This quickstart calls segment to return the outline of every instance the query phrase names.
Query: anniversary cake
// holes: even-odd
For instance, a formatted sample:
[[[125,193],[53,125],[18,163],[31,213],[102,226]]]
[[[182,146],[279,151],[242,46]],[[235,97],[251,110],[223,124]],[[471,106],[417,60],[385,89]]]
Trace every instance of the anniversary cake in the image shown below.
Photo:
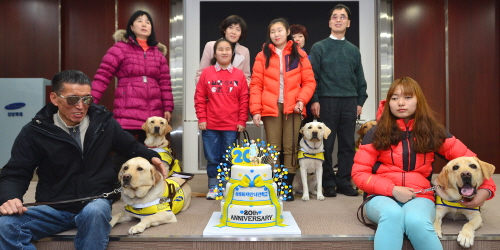
[[[220,182],[219,186],[217,199],[221,199],[221,215],[219,227],[228,226],[238,228],[262,228],[275,226],[279,226],[283,227],[288,225],[283,224],[283,206],[282,202],[285,198],[287,193],[291,191],[291,187],[282,181],[287,178],[287,170],[282,166],[280,167],[275,164],[278,157],[279,153],[274,151],[274,147],[264,142],[257,141],[247,142],[244,140],[244,146],[238,146],[229,149],[226,157],[227,161],[233,164],[229,167],[227,163],[221,163],[218,170],[219,174],[218,178]]]

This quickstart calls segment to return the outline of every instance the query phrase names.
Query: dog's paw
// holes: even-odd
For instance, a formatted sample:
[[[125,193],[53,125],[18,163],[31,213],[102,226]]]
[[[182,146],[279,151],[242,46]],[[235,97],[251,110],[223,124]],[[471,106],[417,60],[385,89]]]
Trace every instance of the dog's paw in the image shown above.
[[[309,195],[303,195],[302,198],[303,201],[309,201],[310,200]]]
[[[442,239],[442,232],[440,229],[439,231],[437,230],[435,231],[439,239]]]
[[[466,248],[470,248],[474,243],[474,233],[466,232],[465,233],[463,229],[462,231],[460,231],[458,236],[457,239],[457,240],[462,247]]]
[[[129,234],[131,235],[138,234],[144,232],[144,231],[146,227],[142,225],[139,224],[134,226],[129,229]]]
[[[321,201],[325,200],[325,197],[322,195],[318,195],[317,198],[317,200],[321,200]]]

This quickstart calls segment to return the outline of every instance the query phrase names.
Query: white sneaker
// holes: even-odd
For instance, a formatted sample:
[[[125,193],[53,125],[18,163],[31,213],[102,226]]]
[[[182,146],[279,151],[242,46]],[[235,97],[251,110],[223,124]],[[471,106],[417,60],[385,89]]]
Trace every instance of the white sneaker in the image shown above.
[[[207,192],[206,199],[209,200],[216,200],[216,194],[214,190],[215,189],[210,188],[212,189],[209,189],[208,194]]]

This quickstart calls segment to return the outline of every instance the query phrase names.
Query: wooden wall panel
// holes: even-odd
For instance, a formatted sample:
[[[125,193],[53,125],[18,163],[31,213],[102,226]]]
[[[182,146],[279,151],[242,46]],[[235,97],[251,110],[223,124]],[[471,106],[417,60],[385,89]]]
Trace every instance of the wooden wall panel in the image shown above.
[[[408,76],[414,79],[421,85],[430,106],[438,113],[438,117],[443,124],[445,123],[446,102],[445,104],[446,87],[445,83],[446,77],[445,70],[445,27],[444,0],[426,0],[422,1],[404,0],[393,1],[394,27],[394,79]]]
[[[446,88],[445,84],[446,70],[444,63],[446,63],[445,44],[444,13],[448,11],[448,36],[449,109],[449,131],[462,141],[482,159],[497,166],[496,173],[500,173],[500,115],[500,48],[500,39],[499,2],[494,0],[486,0],[477,5],[465,0],[447,1],[447,7],[444,0],[435,1],[429,0],[423,1],[399,0],[393,2],[394,24],[394,79],[407,75],[416,79],[421,85],[431,106],[440,116],[442,122],[446,115]],[[438,160],[435,165],[435,171],[440,171],[444,161]]]
[[[428,102],[432,109],[436,112],[436,116],[443,125],[445,125],[446,111],[446,78],[445,55],[445,25],[444,0],[427,0],[423,1],[403,0],[393,1],[394,55],[394,79],[408,76],[416,80],[421,86]],[[437,158],[434,164],[435,172],[439,172],[446,163],[443,159]]]
[[[500,69],[499,60],[499,28],[498,15],[499,1],[491,0],[485,0],[480,3],[473,4],[469,1],[462,0],[458,1],[448,1],[449,17],[449,42],[450,90],[450,132],[455,135],[461,140],[483,160],[497,166],[497,172],[500,168],[500,82],[499,73]]]
[[[105,53],[114,43],[112,36],[115,31],[115,1],[105,1],[93,0],[81,1],[61,0],[61,18],[62,52],[62,70],[77,69],[87,74],[92,81]],[[115,83],[113,79],[101,100],[100,104],[105,105],[108,109],[112,110],[114,97]]]
[[[2,20],[0,23],[0,77],[27,78],[45,78],[50,80],[59,68],[59,33],[58,29],[59,19],[59,0],[28,1],[8,0],[2,0],[1,4],[0,13]]]

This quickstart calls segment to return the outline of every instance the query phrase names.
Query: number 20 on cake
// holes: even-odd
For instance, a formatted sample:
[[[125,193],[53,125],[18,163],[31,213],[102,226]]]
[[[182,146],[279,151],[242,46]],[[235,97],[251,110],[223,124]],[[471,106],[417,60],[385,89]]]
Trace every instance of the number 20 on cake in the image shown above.
[[[244,146],[237,145],[228,149],[225,157],[227,161],[232,163],[232,167],[228,167],[226,163],[221,163],[218,170],[219,172],[221,208],[221,215],[219,227],[228,226],[238,228],[262,228],[275,226],[279,226],[283,227],[288,225],[283,224],[283,208],[282,201],[288,192],[291,192],[291,186],[286,185],[282,180],[287,178],[287,168],[275,166],[279,153],[275,151],[271,145],[257,139],[257,141],[252,140],[249,142],[244,140]],[[271,165],[275,165],[274,169]]]

